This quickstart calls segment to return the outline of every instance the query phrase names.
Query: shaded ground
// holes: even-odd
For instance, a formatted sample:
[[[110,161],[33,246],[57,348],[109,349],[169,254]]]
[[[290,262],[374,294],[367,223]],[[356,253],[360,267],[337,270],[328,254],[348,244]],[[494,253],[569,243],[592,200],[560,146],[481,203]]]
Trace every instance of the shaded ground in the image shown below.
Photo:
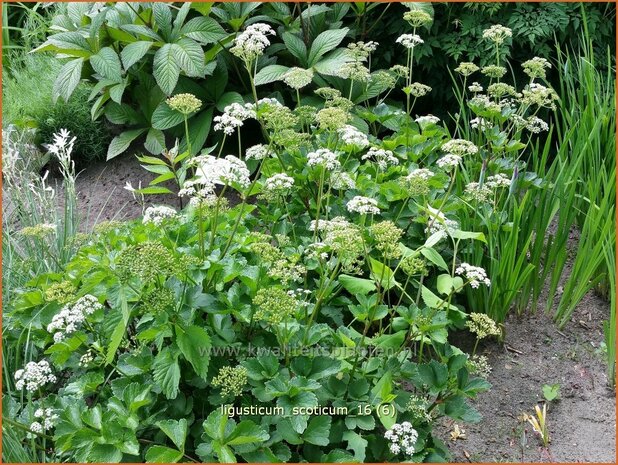
[[[489,392],[482,394],[474,404],[483,416],[482,422],[475,425],[463,425],[468,439],[448,442],[455,461],[490,462],[498,461],[519,462],[555,461],[560,462],[615,462],[615,393],[607,387],[606,365],[598,349],[603,340],[602,321],[607,318],[608,304],[602,299],[590,293],[579,305],[570,324],[561,332],[540,310],[536,315],[513,316],[506,323],[506,346],[519,352],[508,350],[496,345],[485,348],[483,352],[488,356],[493,369],[489,379],[493,387]],[[561,399],[549,405],[548,419],[551,441],[549,453],[539,447],[540,442],[529,424],[520,422],[518,418],[523,412],[533,413],[534,405],[543,401],[542,385],[560,383]],[[526,438],[522,448],[522,433],[526,429]],[[448,436],[448,422],[445,426],[444,437]]]

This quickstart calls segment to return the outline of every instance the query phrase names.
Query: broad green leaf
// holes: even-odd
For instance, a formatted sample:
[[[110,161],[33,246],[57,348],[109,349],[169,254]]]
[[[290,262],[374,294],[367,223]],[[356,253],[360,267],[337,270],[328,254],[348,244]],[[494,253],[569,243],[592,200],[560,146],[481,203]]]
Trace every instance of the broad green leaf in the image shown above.
[[[306,65],[307,59],[307,49],[305,44],[303,40],[296,35],[290,32],[285,32],[282,34],[282,38],[286,47],[289,52],[293,55],[300,61],[302,65]]]
[[[393,271],[387,266],[386,266],[381,262],[375,259],[370,257],[371,275],[375,282],[379,283],[382,288],[386,289],[390,289],[396,285],[397,281],[395,280]]]
[[[324,75],[333,76],[339,75],[342,66],[354,60],[347,49],[338,49],[323,57],[321,60],[314,64],[313,68],[319,73]]]
[[[101,463],[117,463],[121,461],[123,455],[121,451],[114,445],[110,444],[102,444],[94,443],[88,455],[89,461]]]
[[[259,426],[250,420],[243,420],[234,429],[230,435],[225,438],[225,445],[238,445],[254,443],[261,443],[266,441],[269,439],[270,435]]]
[[[308,443],[320,446],[327,446],[329,443],[329,438],[331,423],[331,417],[327,416],[316,416],[310,420],[306,429],[302,436],[303,440]]]
[[[154,128],[150,128],[147,134],[145,143],[145,147],[150,153],[160,155],[165,148],[165,137],[162,131],[158,129]]]
[[[376,290],[375,281],[348,275],[340,275],[338,278],[339,281],[344,288],[353,295],[362,294],[360,295],[365,295]]]
[[[353,431],[347,431],[343,434],[342,439],[348,443],[347,449],[354,451],[354,459],[361,463],[365,462],[366,453],[366,449],[369,442],[359,434]]]
[[[179,451],[165,446],[156,445],[149,448],[146,453],[145,457],[146,463],[176,463],[180,461],[183,457],[183,453]]]
[[[152,5],[152,11],[156,26],[167,36],[171,33],[172,25],[172,14],[169,5],[162,2],[153,2]]]
[[[439,267],[447,271],[449,270],[448,266],[443,258],[435,249],[431,248],[424,247],[420,249],[421,254],[430,261]]]
[[[121,52],[121,59],[125,70],[127,70],[134,64],[141,60],[150,49],[154,43],[150,41],[138,41],[129,44],[125,46]]]
[[[319,34],[313,42],[308,57],[308,66],[314,66],[321,57],[338,46],[342,41],[348,32],[349,28],[343,28],[341,29],[328,30]]]
[[[167,95],[171,94],[176,86],[180,73],[180,66],[175,55],[173,44],[166,44],[158,50],[155,55],[153,65],[153,74],[157,83],[163,92]]]
[[[81,74],[84,61],[84,58],[78,58],[68,62],[61,68],[57,77],[54,83],[52,92],[54,104],[60,96],[66,103],[77,86],[81,78]]]
[[[207,333],[203,328],[196,326],[191,326],[184,328],[176,325],[176,341],[184,357],[193,367],[196,373],[205,380],[207,378],[210,355],[209,353],[211,346],[210,338]]]
[[[243,105],[244,105],[244,101],[242,96],[238,92],[230,91],[223,94],[217,102],[216,105],[217,111],[224,112],[225,107],[233,103],[237,103]]]
[[[195,41],[189,38],[184,38],[173,44],[173,48],[176,59],[182,70],[190,77],[203,77],[205,64],[204,57],[204,53],[201,46]]]
[[[281,80],[283,76],[289,69],[288,67],[280,65],[268,65],[263,68],[256,74],[254,83],[257,86],[270,83],[276,81]]]
[[[189,132],[191,143],[192,154],[198,153],[203,147],[209,134],[212,121],[213,112],[213,108],[211,107],[206,110],[191,118],[189,122]],[[182,153],[187,150],[186,141],[184,137],[180,145],[180,152]]]
[[[160,421],[155,424],[169,437],[179,450],[184,450],[184,446],[187,434],[187,419],[174,420],[170,419],[168,420]]]
[[[93,69],[99,74],[105,78],[115,81],[120,81],[122,78],[122,68],[120,60],[117,53],[110,47],[104,47],[95,55],[90,58],[90,63]]]
[[[176,399],[178,392],[178,388],[180,380],[180,368],[178,362],[178,355],[172,352],[171,348],[164,348],[155,358],[152,369],[153,369],[153,379],[159,386],[167,399]]]
[[[449,233],[453,238],[458,239],[469,239],[478,240],[485,243],[487,242],[485,237],[482,232],[471,232],[455,230]]]
[[[184,36],[205,44],[210,44],[215,43],[227,36],[227,34],[224,29],[220,26],[216,20],[208,17],[198,17],[188,21],[181,29],[180,34]]]
[[[170,108],[164,100],[157,107],[153,113],[151,119],[152,128],[163,130],[171,128],[180,124],[184,121],[184,116],[179,112]]]
[[[107,161],[117,156],[126,151],[132,142],[141,135],[146,132],[147,128],[141,128],[137,129],[126,131],[115,137],[111,142],[108,148],[107,157]]]

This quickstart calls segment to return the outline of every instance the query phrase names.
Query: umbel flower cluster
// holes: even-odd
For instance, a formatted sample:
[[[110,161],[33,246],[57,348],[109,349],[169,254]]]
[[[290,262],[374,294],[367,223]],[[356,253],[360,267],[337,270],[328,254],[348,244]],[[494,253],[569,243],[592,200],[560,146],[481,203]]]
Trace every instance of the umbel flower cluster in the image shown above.
[[[415,449],[415,445],[418,439],[418,432],[415,430],[410,422],[405,421],[400,424],[396,423],[384,434],[385,439],[390,440],[389,449],[392,454],[396,455],[402,453],[408,456],[414,455]]]
[[[73,304],[67,305],[57,314],[52,318],[52,322],[47,327],[47,331],[53,334],[54,342],[61,342],[69,335],[77,331],[84,322],[87,316],[91,315],[96,311],[103,308],[96,297],[89,295],[85,295],[78,300]]]
[[[22,369],[17,370],[14,375],[15,381],[15,387],[20,390],[25,388],[26,391],[33,392],[43,387],[48,383],[55,383],[57,379],[55,375],[52,372],[49,362],[45,360],[42,360],[38,362],[30,362]]]

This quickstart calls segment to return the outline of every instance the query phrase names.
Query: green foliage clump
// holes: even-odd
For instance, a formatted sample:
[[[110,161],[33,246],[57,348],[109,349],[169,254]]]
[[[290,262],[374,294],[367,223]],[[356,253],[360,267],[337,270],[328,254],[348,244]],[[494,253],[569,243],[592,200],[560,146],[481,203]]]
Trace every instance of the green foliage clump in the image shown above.
[[[54,103],[52,99],[52,91],[54,80],[61,66],[55,57],[48,55],[27,55],[20,63],[16,63],[9,72],[3,75],[3,125],[13,124],[19,127],[32,127],[37,129],[37,141],[41,144],[53,140],[53,135],[63,129],[67,129],[77,138],[72,156],[78,166],[84,166],[90,162],[104,158],[110,139],[109,129],[100,121],[93,121],[90,114],[90,99],[91,86],[85,83],[79,85],[71,98],[67,102],[59,101]]]

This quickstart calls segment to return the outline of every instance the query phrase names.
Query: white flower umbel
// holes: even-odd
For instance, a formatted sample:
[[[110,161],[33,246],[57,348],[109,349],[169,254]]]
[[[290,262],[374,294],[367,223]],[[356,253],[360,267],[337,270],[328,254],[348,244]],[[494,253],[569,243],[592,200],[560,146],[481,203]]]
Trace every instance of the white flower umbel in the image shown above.
[[[340,190],[353,189],[356,187],[356,182],[349,173],[342,171],[336,171],[330,175],[330,185],[332,189]]]
[[[242,105],[238,103],[232,103],[224,108],[224,113],[221,115],[214,118],[215,125],[214,128],[217,131],[222,131],[228,136],[233,134],[235,130],[243,125],[244,121],[251,118],[255,118],[255,112],[251,104]]]
[[[293,67],[288,70],[283,76],[283,81],[289,86],[294,89],[300,89],[308,85],[312,82],[314,74],[311,69],[305,69],[297,67]]]
[[[451,140],[443,144],[441,148],[443,152],[462,156],[469,155],[473,155],[478,153],[478,147],[470,141],[462,139],[451,139]]]
[[[231,53],[240,58],[247,63],[251,62],[264,53],[265,48],[270,45],[269,35],[275,35],[275,32],[270,25],[263,23],[256,23],[249,26],[240,34],[234,39],[234,45],[230,50]]]
[[[417,117],[415,120],[419,125],[422,129],[432,124],[437,124],[440,120],[440,118],[430,114],[429,115],[421,116]]]
[[[247,149],[244,157],[248,160],[252,159],[257,160],[262,160],[269,157],[269,156],[273,155],[273,152],[269,150],[268,146],[261,144],[257,144]]]
[[[411,456],[415,453],[415,445],[418,439],[418,432],[415,430],[410,422],[405,421],[400,424],[396,423],[388,430],[385,432],[384,437],[390,442],[389,449],[392,453],[396,455],[402,452],[406,455]]]
[[[468,281],[472,288],[478,288],[481,283],[489,287],[491,283],[487,277],[486,272],[483,268],[470,265],[466,262],[459,264],[461,265],[455,269],[455,274],[464,276]]]
[[[392,151],[379,148],[375,147],[371,147],[367,153],[362,156],[362,160],[373,160],[378,165],[379,169],[383,171],[387,169],[390,165],[398,165],[399,161],[394,155]]]
[[[502,44],[506,38],[512,37],[512,30],[509,28],[498,24],[492,26],[489,28],[484,30],[482,36],[484,39],[488,39],[497,44]]]
[[[52,373],[49,363],[45,360],[42,360],[38,362],[30,362],[22,369],[17,370],[14,375],[16,388],[20,390],[24,388],[29,392],[33,392],[41,388],[46,384],[55,382],[57,378]]]
[[[151,223],[157,226],[161,226],[166,220],[172,220],[178,218],[178,215],[175,209],[167,206],[162,205],[160,206],[154,206],[148,207],[145,211],[143,219],[143,224]]]
[[[96,297],[88,294],[82,297],[73,304],[69,304],[63,307],[59,313],[53,316],[51,323],[47,327],[48,333],[53,333],[54,342],[61,342],[68,335],[77,331],[81,325],[86,319],[86,317],[92,314],[97,310],[103,308]]]
[[[206,186],[215,184],[224,185],[231,185],[236,184],[242,188],[247,188],[250,184],[250,173],[245,163],[234,155],[229,155],[224,158],[219,158],[209,155],[202,155],[198,157],[195,157],[193,161],[196,166],[196,174],[193,182]]]
[[[340,167],[340,163],[337,158],[336,154],[327,149],[319,149],[313,152],[309,152],[307,155],[307,162],[308,166],[319,166],[323,167],[328,170],[334,170]]]
[[[289,190],[293,187],[295,179],[283,173],[278,173],[266,179],[264,187],[267,191],[275,192],[274,191],[280,192],[282,191],[284,192]]]
[[[377,200],[371,198],[360,196],[356,196],[346,204],[348,211],[357,213],[365,215],[366,214],[379,214],[380,210],[377,205],[378,205]]]
[[[364,148],[369,145],[369,141],[366,135],[353,126],[349,125],[345,125],[345,126],[339,129],[338,132],[339,136],[343,142],[347,145],[354,146],[360,148]]]
[[[446,155],[436,161],[437,166],[447,171],[449,171],[458,165],[462,159],[462,157],[458,155],[450,154],[446,154]]]
[[[469,91],[475,93],[481,92],[485,89],[477,82],[473,82],[468,88]]]
[[[412,182],[418,180],[427,181],[432,178],[435,174],[434,172],[428,169],[424,168],[418,168],[413,170],[406,176],[407,180]]]
[[[507,188],[511,186],[511,178],[507,177],[504,173],[499,173],[488,177],[487,180],[486,185],[491,188],[500,188],[507,187]]]
[[[413,48],[416,46],[424,43],[423,39],[419,36],[415,34],[403,34],[396,39],[396,43],[400,43],[405,47],[409,49]]]

